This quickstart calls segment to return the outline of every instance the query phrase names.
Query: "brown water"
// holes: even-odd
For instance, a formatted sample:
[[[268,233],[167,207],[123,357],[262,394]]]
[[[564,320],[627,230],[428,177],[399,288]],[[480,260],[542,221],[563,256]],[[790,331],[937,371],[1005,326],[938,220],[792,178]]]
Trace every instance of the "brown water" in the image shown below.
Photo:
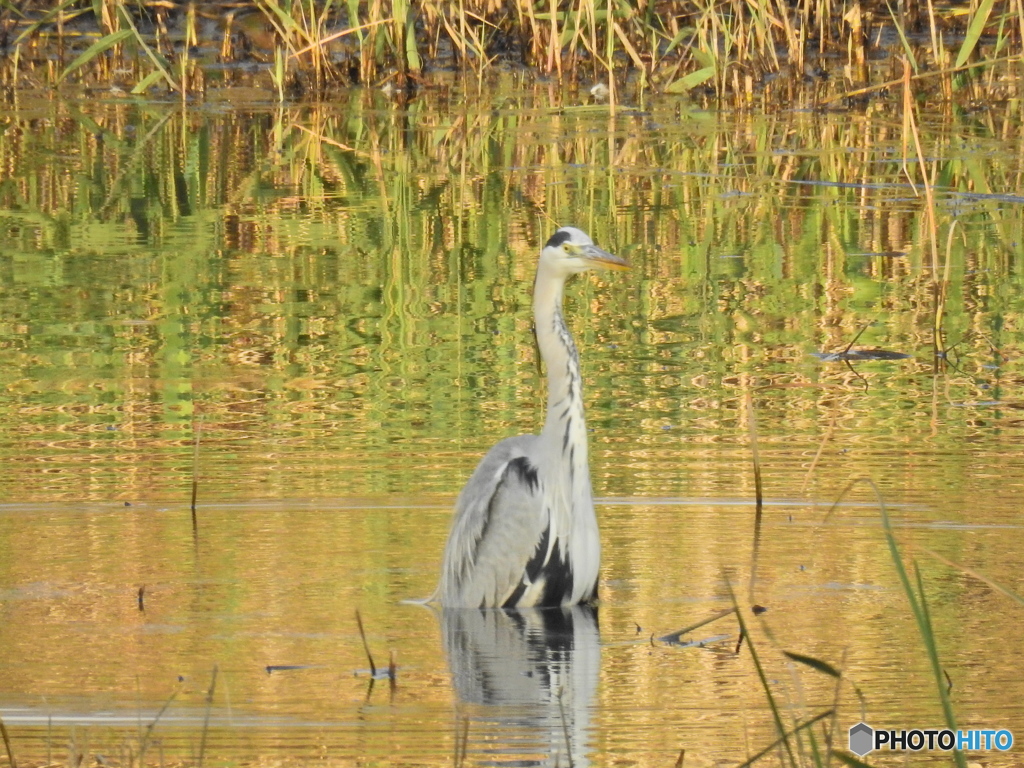
[[[856,113],[715,114],[668,99],[614,116],[558,91],[500,89],[485,98],[453,88],[427,92],[404,108],[366,91],[328,108],[238,110],[116,101],[21,101],[2,119],[0,209],[0,711],[20,763],[65,762],[70,752],[115,763],[172,761],[446,765],[673,765],[683,748],[687,767],[740,762],[777,738],[765,688],[730,616],[687,635],[704,646],[676,647],[658,639],[729,607],[734,590],[787,728],[837,705],[836,742],[860,719],[884,728],[942,727],[944,720],[927,656],[883,536],[874,491],[860,483],[825,517],[852,478],[872,478],[888,505],[907,564],[918,563],[958,725],[1024,731],[1024,686],[1016,666],[1022,606],[942,556],[1020,595],[1024,484],[1024,288],[1019,107],[925,121],[923,139],[938,170],[939,269],[951,264],[940,345],[949,353],[934,357],[934,264],[926,239],[924,204],[903,175],[900,124],[887,103]],[[604,552],[599,616],[442,615],[402,601],[432,592],[454,497],[484,450],[504,436],[538,429],[544,404],[531,336],[529,296],[537,246],[561,223],[574,223],[635,264],[631,273],[576,281],[566,303],[584,364],[593,474]],[[751,416],[767,497],[755,562]],[[900,351],[907,359],[827,361],[870,323],[854,348]],[[359,611],[378,668],[394,653],[397,680],[371,679],[354,612]],[[786,658],[783,649],[841,666],[844,684]],[[1018,748],[969,754],[985,766],[1020,764]],[[198,434],[198,533],[193,535],[189,502]]]

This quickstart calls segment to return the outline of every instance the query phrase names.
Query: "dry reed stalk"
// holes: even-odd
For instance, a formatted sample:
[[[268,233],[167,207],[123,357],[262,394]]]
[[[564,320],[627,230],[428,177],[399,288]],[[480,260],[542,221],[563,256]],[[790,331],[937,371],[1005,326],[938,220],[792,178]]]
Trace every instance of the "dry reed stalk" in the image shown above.
[[[557,69],[558,75],[558,79],[561,80],[562,74],[562,65],[560,52],[560,48],[559,32],[557,22],[557,0],[549,0],[549,8],[548,12],[550,17],[547,63],[547,68],[546,70],[548,74]]]
[[[941,335],[947,286],[949,277],[950,260],[947,256],[943,280],[939,279],[940,265],[938,242],[938,227],[934,196],[934,179],[937,172],[937,163],[932,165],[932,177],[930,179],[917,124],[916,107],[910,85],[910,67],[905,57],[903,63],[903,108],[904,130],[904,170],[913,187],[914,183],[906,164],[906,135],[909,134],[913,140],[914,149],[920,171],[925,198],[925,225],[928,247],[931,259],[931,281],[933,296],[933,371],[937,373],[942,350]]]
[[[287,51],[287,65],[302,56],[297,73],[311,76],[319,92],[336,75],[326,45],[346,35],[357,35],[359,82],[376,85],[381,66],[396,68],[399,87],[417,81],[423,64],[422,49],[436,57],[440,33],[451,38],[453,55],[464,71],[475,70],[481,85],[483,74],[501,54],[492,49],[493,29],[519,41],[525,61],[561,78],[578,73],[583,56],[589,51],[595,79],[599,70],[606,74],[612,111],[622,100],[616,89],[614,52],[617,45],[642,74],[635,82],[640,93],[660,79],[670,92],[685,92],[713,77],[718,97],[752,98],[761,72],[780,72],[780,50],[795,77],[782,80],[776,89],[787,88],[789,99],[799,89],[811,39],[817,39],[819,54],[845,47],[852,76],[859,83],[869,83],[867,19],[879,4],[855,0],[841,4],[831,0],[807,0],[795,4],[781,0],[691,0],[666,13],[664,3],[624,3],[577,0],[564,7],[555,0],[521,0],[507,10],[495,2],[478,6],[466,0],[441,5],[434,0],[374,0],[368,3],[347,0],[347,29],[327,34],[339,3],[308,0],[243,0],[236,12],[256,7],[267,18]],[[129,42],[151,62],[150,74],[140,73],[147,87],[161,80],[172,89],[191,94],[201,89],[201,70],[190,57],[189,32],[179,54],[166,48],[166,33],[158,32],[153,50],[132,19],[150,10],[161,25],[176,12],[153,0],[95,0],[92,10],[75,9],[76,0],[65,0],[25,29],[56,23],[58,47],[64,48],[67,21],[74,15],[93,12],[110,56],[89,56],[89,77],[110,80],[114,69],[123,69],[124,43]],[[981,65],[1020,58],[1020,37],[1009,30],[1024,32],[1024,1],[1010,0],[1009,7],[997,13],[995,0],[977,0],[970,14],[957,14],[928,0],[912,13],[927,19],[934,75],[938,69],[943,96],[948,102],[961,85],[950,76],[975,59],[984,36],[995,35],[995,53],[1010,54],[1002,59],[991,57]],[[906,4],[886,5],[907,54],[916,65],[903,29],[914,21]],[[233,18],[227,15],[221,49],[223,60],[230,61]],[[954,66],[943,40],[952,34],[963,35]],[[996,71],[990,67],[984,91],[962,95],[980,99],[998,85]],[[54,73],[52,82],[63,69],[60,55],[45,63]],[[181,12],[193,19],[198,3],[183,4]],[[285,75],[277,65],[278,89]],[[160,51],[167,50],[171,62],[166,64]],[[112,37],[130,29],[131,36]],[[600,33],[606,42],[599,52]]]
[[[834,433],[838,417],[838,408],[833,410],[829,425],[824,435],[819,443],[817,450],[808,469],[801,487],[801,494],[806,493],[809,484],[818,463],[823,453],[825,446],[831,439]]]

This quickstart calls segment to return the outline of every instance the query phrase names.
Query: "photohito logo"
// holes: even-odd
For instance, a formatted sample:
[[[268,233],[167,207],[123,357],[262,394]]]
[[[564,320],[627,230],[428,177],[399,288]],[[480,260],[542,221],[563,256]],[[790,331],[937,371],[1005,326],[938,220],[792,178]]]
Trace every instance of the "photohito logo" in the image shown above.
[[[849,750],[862,758],[872,751],[885,747],[889,750],[908,750],[912,751],[933,750],[950,751],[954,749],[965,750],[991,750],[1008,751],[1013,745],[1013,734],[1007,729],[983,729],[953,731],[948,729],[917,729],[885,730],[875,729],[862,721],[849,728]]]

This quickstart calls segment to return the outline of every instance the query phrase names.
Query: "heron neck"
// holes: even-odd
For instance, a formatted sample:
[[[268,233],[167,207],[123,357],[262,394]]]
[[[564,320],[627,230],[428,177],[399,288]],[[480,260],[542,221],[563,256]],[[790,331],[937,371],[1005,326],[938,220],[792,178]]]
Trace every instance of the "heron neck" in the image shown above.
[[[600,543],[592,496],[587,447],[588,438],[584,415],[581,374],[575,345],[563,317],[563,298],[565,275],[556,271],[541,258],[534,290],[534,316],[538,346],[547,370],[548,386],[547,414],[540,438],[540,464],[538,473],[547,493],[551,538],[566,554],[573,580],[573,590],[569,602],[590,598],[595,592],[600,560]]]
[[[562,276],[551,274],[543,264],[539,267],[534,292],[535,325],[539,349],[547,370],[548,390],[547,411],[543,435],[557,442],[560,453],[565,452],[567,458],[571,455],[574,464],[586,462],[586,431],[583,407],[582,383],[576,347],[564,319],[562,311],[565,280]],[[575,447],[573,453],[568,453],[570,445]]]

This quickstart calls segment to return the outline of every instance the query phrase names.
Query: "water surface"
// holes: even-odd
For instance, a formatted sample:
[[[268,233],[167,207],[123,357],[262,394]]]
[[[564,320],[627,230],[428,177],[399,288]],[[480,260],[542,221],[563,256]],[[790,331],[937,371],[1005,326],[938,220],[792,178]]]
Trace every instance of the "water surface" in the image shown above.
[[[246,111],[138,102],[23,100],[3,118],[0,200],[0,604],[0,710],[18,757],[32,765],[80,751],[115,762],[172,760],[440,764],[672,765],[683,748],[687,767],[743,761],[777,738],[764,688],[730,617],[691,633],[704,646],[675,647],[657,639],[731,606],[734,592],[789,727],[835,706],[836,680],[787,660],[784,649],[841,666],[836,738],[860,718],[885,727],[941,727],[942,713],[919,634],[882,535],[874,490],[853,478],[870,477],[886,501],[906,557],[918,561],[959,724],[1024,732],[1024,692],[1015,661],[1021,606],[930,551],[1022,594],[1019,560],[1024,492],[1024,410],[1019,119],[1012,104],[979,117],[931,115],[923,127],[929,158],[937,164],[938,263],[928,247],[925,204],[904,174],[900,120],[884,102],[860,112],[707,113],[667,98],[613,116],[565,91],[508,89],[488,98],[453,87],[428,91],[405,106],[359,90],[338,105]],[[538,244],[568,222],[635,264],[631,273],[585,277],[570,286],[566,309],[584,362],[593,477],[604,550],[599,615],[450,617],[402,601],[432,592],[455,494],[484,451],[501,437],[538,429],[544,410],[528,305]],[[753,437],[767,497],[755,563]],[[359,610],[377,667],[395,660],[397,680],[372,679],[354,613]],[[820,353],[842,353],[862,330],[854,348],[905,353],[905,359],[821,359]],[[949,279],[936,336],[935,278],[949,260]],[[970,756],[993,766],[1019,763],[1019,750]],[[188,511],[194,467],[198,467],[198,534]]]

